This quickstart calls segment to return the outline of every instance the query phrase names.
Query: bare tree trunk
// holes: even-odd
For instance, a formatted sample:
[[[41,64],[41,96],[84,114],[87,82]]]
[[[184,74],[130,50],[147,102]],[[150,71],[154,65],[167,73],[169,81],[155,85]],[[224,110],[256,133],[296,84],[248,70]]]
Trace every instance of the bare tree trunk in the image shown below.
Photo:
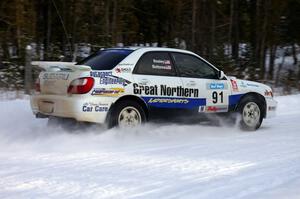
[[[268,77],[269,80],[273,80],[274,74],[274,64],[276,56],[277,45],[276,47],[276,45],[272,45],[270,48],[269,66]]]
[[[261,28],[260,19],[262,14],[261,9],[261,0],[256,0],[256,20],[255,18],[256,25],[255,30],[256,28],[256,34],[255,54],[255,67],[257,68],[261,68],[260,50],[261,46]],[[261,76],[261,73],[260,74]]]
[[[294,63],[293,63],[295,66],[298,65],[298,73],[296,78],[296,82],[294,83],[296,83],[296,87],[298,87],[299,92],[300,90],[300,65],[298,61],[297,55],[297,51],[296,46],[294,43],[292,46],[292,50]]]
[[[78,49],[78,44],[76,43],[75,42],[74,46],[73,50],[74,49],[73,53],[72,62],[76,62]]]
[[[116,45],[117,41],[118,43],[117,38],[118,37],[117,24],[118,4],[117,0],[114,0],[113,3],[113,11],[112,26],[112,44],[113,46]]]
[[[196,33],[196,24],[197,8],[197,0],[193,0],[192,3],[192,31],[191,29],[192,33],[192,37],[191,39],[192,45],[192,49],[194,52],[196,45],[195,37]]]
[[[47,0],[47,24],[46,41],[46,47],[45,45],[46,53],[46,59],[47,59],[51,56],[50,53],[50,45],[51,31],[52,17],[51,4],[50,0]]]
[[[77,26],[78,22],[79,18],[78,20],[77,10],[76,12],[78,5],[78,1],[76,0],[72,0],[72,18],[73,16],[72,23],[73,21],[72,26],[72,38],[71,43],[72,41],[71,48],[73,51],[73,52],[69,54],[71,54],[73,58],[71,59],[74,59],[74,52],[77,50],[75,50],[77,43],[76,45],[77,41],[76,42],[77,38]]]
[[[297,84],[299,92],[300,90],[300,64],[298,64],[298,75],[296,84]]]
[[[256,18],[257,13],[256,2],[258,0],[251,0],[253,1],[249,1],[250,7],[249,13],[250,21],[250,36],[249,34],[251,46],[250,49],[250,59],[251,61],[249,62],[250,72],[250,78],[254,78],[256,74],[255,75],[255,70],[257,62],[256,52],[257,46],[257,30],[256,32],[257,26],[257,16]]]
[[[216,23],[216,7],[215,2],[216,4],[215,0],[212,0],[211,5],[211,15],[212,13],[211,20],[211,32],[210,36],[211,40],[210,38],[209,53],[209,58],[212,59],[214,54],[215,43],[215,39]]]
[[[270,0],[265,0],[263,6],[264,4],[264,15],[261,34],[260,49],[259,55],[260,61],[259,59],[260,71],[261,75],[260,76],[261,79],[265,79],[265,63],[266,49],[265,45],[266,41],[267,29],[268,22],[268,18],[270,7]]]
[[[275,87],[278,87],[279,83],[279,79],[282,68],[283,64],[284,66],[285,60],[285,53],[283,53],[282,60],[282,61],[279,65],[276,76],[275,83]]]
[[[198,3],[196,7],[197,11],[196,17],[196,26],[195,31],[196,31],[195,35],[197,35],[197,38],[195,38],[195,51],[204,56],[206,56],[207,53],[205,52],[206,48],[205,47],[205,43],[207,42],[205,37],[206,35],[205,29],[206,29],[208,25],[206,23],[204,19],[207,17],[206,12],[206,7],[205,5],[207,2],[203,0],[201,1],[197,1]],[[199,20],[197,20],[198,17]]]
[[[257,0],[256,5],[256,38],[255,55],[256,67],[260,69],[260,71],[259,75],[260,79],[264,79],[265,77],[265,67],[266,47],[266,39],[269,14],[270,9],[271,5],[270,6],[271,1],[269,0],[264,0],[266,1],[261,0]]]
[[[21,28],[22,30],[23,16],[24,11],[23,6],[23,2],[19,0],[15,0],[16,8],[16,38],[17,42],[18,56],[21,56],[20,51],[21,53],[21,46],[22,48],[21,40],[22,36],[21,35],[22,33]]]
[[[24,80],[25,94],[31,95],[32,79],[32,68],[31,64],[32,56],[32,47],[29,45],[26,46],[25,57],[25,74]]]
[[[230,37],[232,53],[232,56],[236,63],[237,64],[238,64],[239,52],[239,13],[238,15],[239,10],[239,6],[238,4],[239,0],[231,0],[230,5]]]
[[[296,49],[296,47],[294,43],[292,45],[292,51],[294,63],[292,64],[297,65],[298,61]]]
[[[105,3],[105,12],[104,10],[105,14],[104,12],[105,22],[105,45],[108,45],[109,42],[109,44],[111,43],[110,40],[110,0],[106,0]]]
[[[63,55],[66,56],[67,47],[68,43],[68,36],[70,35],[66,35],[67,38],[63,37],[62,39],[62,43]],[[62,12],[63,21],[65,22],[67,17],[66,16],[66,9],[67,11],[66,6],[66,1],[62,1],[62,10],[63,14]]]

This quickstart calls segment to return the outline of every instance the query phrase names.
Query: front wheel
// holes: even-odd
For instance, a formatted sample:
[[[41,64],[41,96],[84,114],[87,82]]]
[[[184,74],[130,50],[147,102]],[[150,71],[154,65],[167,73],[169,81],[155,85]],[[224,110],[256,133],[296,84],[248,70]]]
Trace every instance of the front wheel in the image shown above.
[[[240,106],[239,107],[239,112],[241,116],[240,125],[241,129],[251,131],[253,131],[259,128],[261,125],[263,118],[263,103],[256,98],[252,96],[246,96],[241,102]]]
[[[122,128],[127,127],[134,127],[138,126],[144,122],[146,121],[146,117],[145,112],[140,104],[134,101],[121,101],[116,104],[112,111],[109,121],[109,127],[111,127],[118,126]]]

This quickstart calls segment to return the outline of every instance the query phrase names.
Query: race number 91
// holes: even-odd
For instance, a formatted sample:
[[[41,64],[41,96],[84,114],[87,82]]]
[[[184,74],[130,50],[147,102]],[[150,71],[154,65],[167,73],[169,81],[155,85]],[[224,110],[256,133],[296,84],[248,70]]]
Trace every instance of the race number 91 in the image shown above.
[[[215,92],[212,92],[212,98],[213,100],[212,101],[214,104],[220,102],[218,103],[223,103],[223,91],[222,91],[218,93],[217,91],[213,91]]]

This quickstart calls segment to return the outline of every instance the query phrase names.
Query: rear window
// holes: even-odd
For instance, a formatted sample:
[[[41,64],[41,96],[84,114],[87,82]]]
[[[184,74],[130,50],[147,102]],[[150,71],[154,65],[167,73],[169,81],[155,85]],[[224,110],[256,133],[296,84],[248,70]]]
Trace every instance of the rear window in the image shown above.
[[[83,60],[77,63],[76,65],[86,65],[91,67],[93,71],[94,70],[110,70],[112,69],[118,64],[126,57],[131,53],[133,52],[133,50],[127,49],[111,49],[107,50],[103,50],[91,55]]]

